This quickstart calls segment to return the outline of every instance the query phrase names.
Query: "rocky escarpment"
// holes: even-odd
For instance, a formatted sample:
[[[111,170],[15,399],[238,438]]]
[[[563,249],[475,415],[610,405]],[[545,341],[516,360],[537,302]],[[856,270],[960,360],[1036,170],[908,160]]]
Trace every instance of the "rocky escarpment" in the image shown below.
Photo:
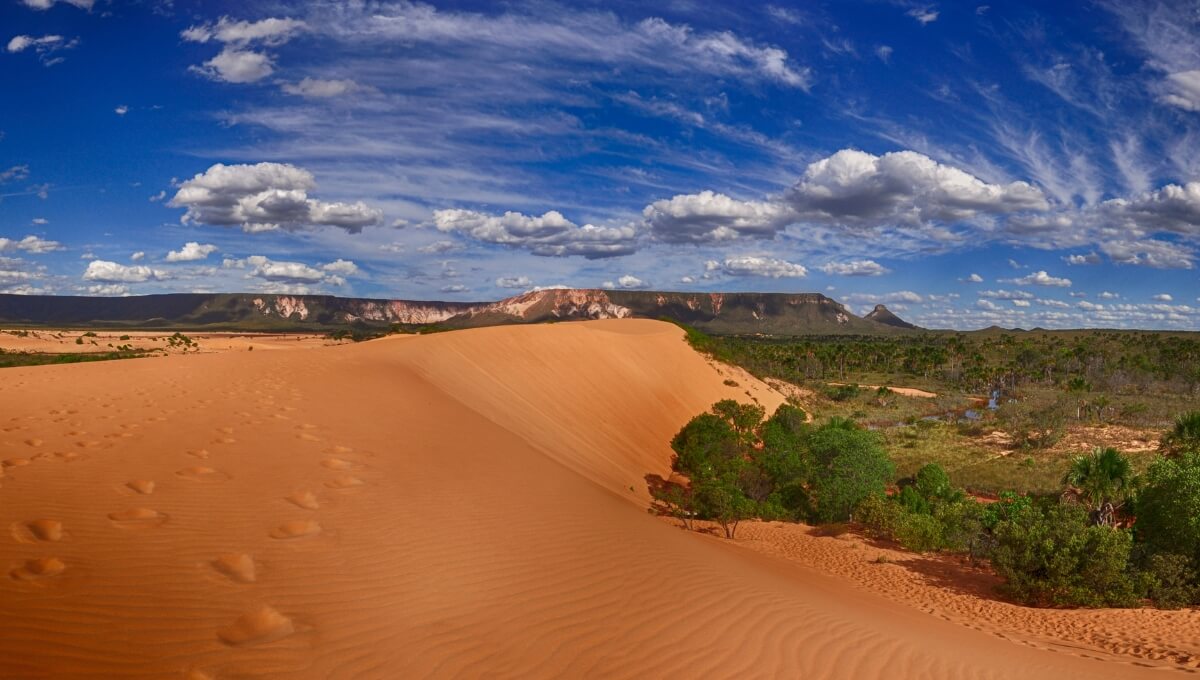
[[[447,302],[261,294],[177,294],[108,298],[0,295],[0,324],[38,326],[83,326],[145,328],[187,328],[221,330],[329,330],[351,326],[385,327],[397,324],[416,326],[435,325],[451,328],[569,320],[629,318],[669,319],[718,333],[795,335],[897,332],[916,328],[882,308],[862,319],[848,311],[842,304],[818,293],[693,293],[583,289],[549,289],[529,292],[494,302]]]

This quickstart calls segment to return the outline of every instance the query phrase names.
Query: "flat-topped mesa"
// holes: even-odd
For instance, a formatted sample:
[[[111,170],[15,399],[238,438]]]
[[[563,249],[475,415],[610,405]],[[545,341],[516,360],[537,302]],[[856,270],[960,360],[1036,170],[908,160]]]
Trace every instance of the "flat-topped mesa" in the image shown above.
[[[347,326],[432,325],[459,328],[554,321],[629,318],[665,319],[724,334],[770,334],[777,335],[890,333],[914,328],[881,306],[865,319],[852,314],[840,303],[818,293],[700,293],[563,288],[534,290],[494,302],[458,302],[347,298],[319,295],[241,294],[174,294],[109,298],[0,295],[0,324],[257,331],[324,331]]]

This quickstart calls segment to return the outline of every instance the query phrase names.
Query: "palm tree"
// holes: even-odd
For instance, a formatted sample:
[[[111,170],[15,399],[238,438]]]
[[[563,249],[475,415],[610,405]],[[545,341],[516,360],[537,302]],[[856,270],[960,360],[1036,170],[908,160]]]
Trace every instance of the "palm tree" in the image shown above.
[[[1114,513],[1129,497],[1135,484],[1135,478],[1128,459],[1117,450],[1110,447],[1097,447],[1089,454],[1076,456],[1063,479],[1063,483],[1079,489],[1082,497],[1087,501],[1092,512],[1093,521],[1098,524],[1107,525],[1112,523]]]
[[[1178,417],[1172,430],[1162,437],[1159,448],[1166,455],[1179,455],[1189,452],[1200,452],[1200,411],[1191,411]]]

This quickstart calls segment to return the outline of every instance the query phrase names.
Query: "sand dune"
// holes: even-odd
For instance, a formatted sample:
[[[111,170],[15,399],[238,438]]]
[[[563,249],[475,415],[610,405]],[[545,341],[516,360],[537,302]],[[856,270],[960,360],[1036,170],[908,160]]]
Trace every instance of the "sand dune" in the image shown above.
[[[906,600],[882,596],[853,577],[782,553],[679,530],[646,512],[642,475],[669,469],[668,439],[686,420],[721,397],[756,398],[772,409],[782,397],[753,380],[734,387],[685,344],[677,327],[650,321],[613,321],[486,329],[289,352],[228,352],[132,361],[4,370],[0,390],[0,456],[29,462],[6,467],[0,486],[0,521],[12,529],[3,542],[10,578],[0,581],[0,678],[180,677],[395,678],[438,677],[783,677],[1124,678],[1153,673],[1168,664],[1108,655],[1084,643],[1052,653],[936,616]],[[1172,630],[1151,620],[1139,635],[1171,637]]]

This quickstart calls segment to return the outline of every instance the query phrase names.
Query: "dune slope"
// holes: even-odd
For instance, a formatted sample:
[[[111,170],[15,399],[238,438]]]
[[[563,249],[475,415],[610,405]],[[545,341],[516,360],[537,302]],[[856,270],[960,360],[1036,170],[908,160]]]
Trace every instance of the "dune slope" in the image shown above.
[[[1019,646],[872,594],[848,582],[710,537],[682,532],[645,513],[642,475],[669,467],[668,439],[686,420],[719,398],[755,396],[772,409],[780,398],[758,384],[731,387],[665,323],[628,320],[485,329],[292,352],[245,352],[6,370],[0,383],[0,522],[7,531],[0,539],[0,677],[290,677],[310,678],[517,677],[1132,677],[1152,669]]]

